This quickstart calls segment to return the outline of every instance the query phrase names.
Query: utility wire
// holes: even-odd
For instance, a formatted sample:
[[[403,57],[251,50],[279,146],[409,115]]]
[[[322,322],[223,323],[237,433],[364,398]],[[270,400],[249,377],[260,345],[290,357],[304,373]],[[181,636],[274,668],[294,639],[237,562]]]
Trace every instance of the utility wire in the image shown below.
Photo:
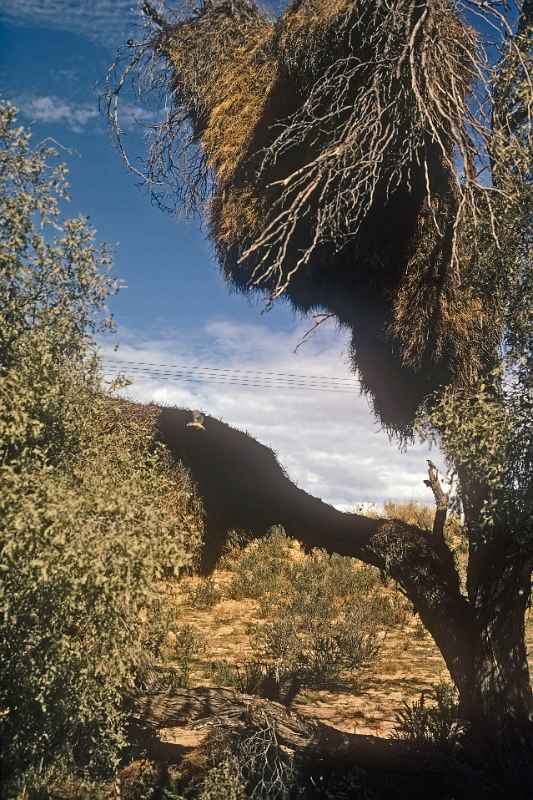
[[[331,391],[341,393],[351,393],[358,388],[358,384],[354,383],[339,382],[347,379],[330,379],[326,376],[314,376],[301,374],[249,371],[238,369],[233,370],[219,368],[197,367],[192,366],[169,370],[158,368],[166,365],[148,366],[146,362],[132,362],[106,361],[105,366],[105,371],[115,375],[131,373],[131,376],[137,378],[148,377],[163,381],[177,381],[208,382],[240,386],[244,388],[263,389],[300,389],[310,391]]]
[[[135,375],[151,375],[169,379],[174,378],[181,378],[185,376],[194,376],[199,380],[214,380],[222,382],[233,381],[263,385],[263,384],[307,388],[324,388],[336,390],[350,390],[350,385],[342,385],[326,382],[306,381],[271,377],[259,378],[255,376],[240,375],[231,373],[223,375],[216,373],[212,373],[207,370],[202,371],[193,369],[176,371],[170,371],[133,367],[125,370],[121,367],[107,367],[117,373],[123,372]],[[352,388],[357,388],[354,384]]]
[[[344,389],[333,386],[317,386],[302,384],[291,384],[280,382],[253,382],[242,379],[220,378],[205,376],[198,376],[193,373],[171,374],[167,374],[154,371],[143,371],[145,372],[133,374],[132,377],[144,377],[153,378],[160,381],[167,381],[176,382],[179,380],[200,383],[208,382],[223,385],[233,385],[246,388],[263,389],[275,389],[279,390],[298,389],[309,391],[327,391],[338,393],[353,394],[354,390],[348,388]],[[117,375],[124,374],[124,370],[114,370],[113,374]]]
[[[135,367],[144,367],[165,368],[184,370],[208,371],[218,373],[241,373],[246,375],[269,376],[273,376],[287,378],[306,379],[333,382],[348,382],[348,385],[358,386],[353,377],[348,377],[321,375],[315,375],[299,373],[291,373],[279,371],[266,371],[235,368],[205,367],[199,365],[181,364],[170,364],[119,359],[105,359],[109,365],[123,365]]]

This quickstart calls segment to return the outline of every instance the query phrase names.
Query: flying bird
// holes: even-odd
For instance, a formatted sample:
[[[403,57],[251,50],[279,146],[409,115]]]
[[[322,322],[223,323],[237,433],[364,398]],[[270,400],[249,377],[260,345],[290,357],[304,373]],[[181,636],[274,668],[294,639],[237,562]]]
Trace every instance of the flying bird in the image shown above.
[[[197,410],[192,410],[193,421],[188,423],[187,423],[186,427],[193,428],[199,430],[206,430],[203,423],[204,421],[204,417],[202,413]]]

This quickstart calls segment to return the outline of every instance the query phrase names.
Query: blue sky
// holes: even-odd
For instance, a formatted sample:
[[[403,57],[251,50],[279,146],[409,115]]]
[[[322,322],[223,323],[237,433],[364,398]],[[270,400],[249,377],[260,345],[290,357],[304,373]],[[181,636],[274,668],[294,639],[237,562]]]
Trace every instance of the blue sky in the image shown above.
[[[52,136],[61,145],[70,171],[71,193],[68,215],[83,213],[114,250],[115,274],[128,285],[111,303],[119,330],[114,343],[102,343],[102,353],[112,359],[114,344],[118,343],[120,358],[136,360],[350,377],[346,359],[347,335],[333,326],[323,328],[294,354],[294,348],[311,323],[296,317],[283,303],[267,314],[261,314],[262,306],[230,291],[224,283],[198,220],[180,221],[153,207],[147,194],[124,167],[97,103],[116,46],[134,34],[137,17],[133,0],[0,0],[0,95],[19,106],[22,124],[31,124],[36,141]],[[379,503],[388,498],[430,500],[423,482],[427,447],[418,445],[402,453],[380,430],[360,394],[309,393],[286,390],[255,390],[204,383],[168,383],[147,377],[135,380],[128,389],[130,397],[202,409],[252,433],[275,449],[291,477],[307,490],[346,509],[365,501]],[[142,122],[147,110],[132,102],[127,109],[127,140],[133,153],[142,151]]]

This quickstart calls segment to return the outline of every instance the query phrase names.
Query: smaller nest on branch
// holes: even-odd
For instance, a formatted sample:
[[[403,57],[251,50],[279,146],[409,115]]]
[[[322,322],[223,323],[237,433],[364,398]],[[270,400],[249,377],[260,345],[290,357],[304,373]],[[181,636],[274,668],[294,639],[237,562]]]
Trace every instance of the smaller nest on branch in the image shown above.
[[[285,295],[296,309],[306,312],[325,311],[353,331],[353,364],[381,422],[390,430],[408,436],[416,410],[429,393],[450,382],[469,382],[492,357],[499,337],[499,318],[467,285],[468,265],[474,256],[467,232],[479,217],[494,221],[489,192],[478,182],[486,133],[483,119],[473,107],[471,89],[482,73],[475,33],[460,19],[455,0],[294,0],[279,19],[269,19],[249,0],[208,0],[187,16],[167,21],[153,18],[155,29],[136,55],[137,67],[159,58],[171,100],[171,111],[152,142],[149,171],[152,182],[172,184],[177,204],[206,210],[209,228],[226,278],[242,291],[266,291],[270,302]]]

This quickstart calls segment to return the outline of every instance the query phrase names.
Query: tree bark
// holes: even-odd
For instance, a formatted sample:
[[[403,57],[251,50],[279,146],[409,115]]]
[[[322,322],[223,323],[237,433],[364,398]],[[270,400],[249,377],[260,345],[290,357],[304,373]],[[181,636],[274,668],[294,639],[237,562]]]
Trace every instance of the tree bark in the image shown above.
[[[525,642],[525,615],[530,601],[532,560],[513,549],[508,539],[497,537],[488,544],[481,543],[471,554],[469,570],[469,586],[470,604],[474,611],[475,641],[472,666],[472,681],[470,689],[462,697],[463,711],[472,724],[472,741],[491,766],[496,779],[517,798],[533,798],[533,697],[530,680]]]

